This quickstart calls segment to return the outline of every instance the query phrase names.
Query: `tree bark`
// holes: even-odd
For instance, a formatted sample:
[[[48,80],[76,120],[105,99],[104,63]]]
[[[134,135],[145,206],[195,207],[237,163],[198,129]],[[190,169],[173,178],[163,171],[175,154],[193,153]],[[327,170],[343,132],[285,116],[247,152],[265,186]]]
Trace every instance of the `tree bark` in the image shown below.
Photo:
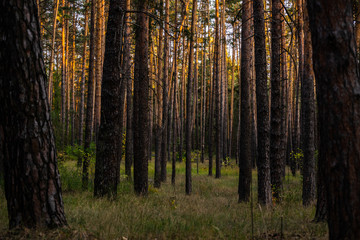
[[[177,96],[176,97],[177,87],[177,74],[178,76],[177,70],[178,46],[178,36],[176,33],[174,41],[174,73],[172,77],[173,83],[173,117],[172,127],[173,133],[172,156],[172,172],[171,181],[172,185],[175,185],[176,177],[176,155],[177,131],[176,127],[177,119],[177,113],[176,109],[177,100],[176,102]],[[176,30],[178,30],[177,16],[178,10],[178,2],[179,1],[175,0],[175,21],[174,19]]]
[[[149,109],[148,101],[149,93],[149,81],[148,58],[148,17],[145,13],[148,7],[148,0],[138,0],[137,7],[137,11],[135,45],[134,94],[134,110],[133,114],[134,138],[134,189],[136,194],[141,195],[146,195],[148,191],[148,159],[149,151],[148,153],[149,137],[149,117],[148,113]]]
[[[59,172],[57,166],[56,152],[54,135],[50,117],[50,112],[46,84],[47,80],[40,42],[40,29],[35,0],[27,1],[1,0],[0,5],[0,44],[1,48],[0,61],[0,101],[2,105],[0,109],[0,151],[3,158],[5,170],[5,195],[7,200],[9,227],[13,228],[18,226],[31,227],[60,227],[66,225]]]
[[[283,163],[282,154],[282,148],[281,141],[282,143],[281,128],[281,116],[282,112],[281,107],[281,86],[280,69],[281,39],[281,14],[282,4],[280,0],[272,0],[272,14],[271,37],[271,109],[270,154],[271,180],[273,196],[277,202],[281,202],[282,180],[282,161]]]
[[[191,163],[191,139],[192,131],[191,127],[192,123],[192,111],[193,95],[192,97],[193,91],[193,76],[194,48],[195,26],[196,20],[197,4],[197,0],[193,0],[192,17],[191,27],[190,44],[189,56],[188,77],[187,86],[186,109],[186,131],[185,129],[186,137],[186,181],[185,185],[186,189],[186,195],[190,195],[192,191]]]
[[[302,115],[303,127],[302,129],[301,127],[302,141],[303,139],[302,146],[304,156],[303,161],[303,191],[302,196],[304,205],[308,205],[312,203],[315,199],[315,195],[316,191],[315,186],[315,153],[314,130],[315,132],[314,124],[315,110],[314,87],[314,83],[312,63],[312,55],[311,38],[309,24],[309,20],[307,11],[306,6],[304,6],[304,74],[302,79],[301,90]],[[306,1],[304,5],[308,4],[306,3]]]
[[[83,189],[87,189],[88,185],[88,169],[90,162],[89,156],[90,152],[90,147],[92,134],[93,120],[94,98],[94,91],[95,69],[95,63],[94,59],[95,51],[95,0],[91,0],[91,10],[90,33],[90,43],[89,66],[89,70],[88,91],[86,111],[85,131],[84,144],[84,148],[85,154],[83,162],[82,185]]]
[[[242,15],[242,25],[241,38],[242,42],[241,55],[241,104],[240,147],[240,155],[239,164],[240,164],[238,192],[239,196],[239,202],[249,201],[250,194],[251,180],[251,173],[252,169],[251,164],[251,118],[250,99],[251,65],[251,48],[252,48],[250,36],[252,35],[251,30],[251,20],[249,20],[251,17],[251,0],[246,0],[243,2]]]
[[[125,21],[124,30],[125,34],[124,39],[124,56],[123,60],[124,72],[124,76],[123,80],[127,85],[126,92],[127,100],[126,98],[127,106],[127,112],[126,129],[125,164],[125,173],[130,180],[131,178],[131,168],[133,161],[133,135],[132,114],[133,108],[132,89],[131,66],[130,46],[131,42],[130,34],[131,34],[130,18],[130,14],[128,12],[125,17]],[[126,0],[126,11],[130,10],[130,0]]]
[[[169,42],[168,38],[169,26],[169,0],[165,0],[165,27],[164,25],[165,33],[164,37],[163,60],[164,61],[163,68],[163,77],[162,81],[163,99],[162,109],[163,107],[162,116],[162,133],[161,138],[162,136],[161,147],[161,181],[166,183],[167,173],[166,167],[167,165],[167,147],[168,141],[167,143],[168,133],[168,114],[169,116],[168,107],[168,91],[169,61],[168,63],[169,55]]]
[[[86,72],[86,58],[87,48],[88,40],[87,42],[88,30],[88,6],[89,0],[86,0],[85,13],[85,20],[84,18],[85,26],[84,25],[85,36],[84,34],[85,39],[83,48],[82,67],[81,85],[80,96],[80,104],[79,109],[80,107],[79,120],[79,146],[83,146],[83,135],[84,131],[83,127],[84,121],[84,111],[85,105],[84,107],[85,101],[85,92]],[[79,162],[80,166],[81,162]]]
[[[220,52],[220,33],[219,4],[219,0],[215,0],[215,34],[214,57],[215,60],[214,65],[214,81],[215,85],[214,89],[215,103],[215,133],[216,155],[216,159],[215,161],[216,165],[215,178],[220,178],[221,174],[221,169],[220,171],[221,164],[220,160],[221,150],[221,106],[220,108],[221,102],[220,98],[221,96],[221,76],[220,69],[221,65]]]
[[[96,66],[95,73],[95,95],[94,118],[94,125],[95,125],[94,129],[96,138],[95,137],[95,142],[97,141],[98,131],[100,126],[101,118],[101,94],[102,92],[101,87],[103,64],[102,38],[104,37],[103,33],[104,9],[104,1],[102,0],[96,0],[97,15],[96,28],[96,34],[97,32],[96,41],[96,49],[95,68]]]
[[[269,114],[269,107],[267,82],[266,55],[265,35],[264,7],[263,0],[254,0],[253,3],[254,25],[255,55],[256,86],[257,110],[258,143],[257,153],[258,152],[258,202],[265,205],[271,204],[270,167],[269,151],[270,147],[270,139],[269,133],[270,129]]]
[[[49,65],[49,72],[48,91],[48,96],[50,109],[51,109],[52,103],[53,84],[53,72],[54,62],[55,42],[56,38],[57,20],[58,10],[59,4],[59,0],[55,0],[54,11],[53,27],[52,34],[51,51]]]
[[[329,239],[360,239],[360,131],[358,124],[360,120],[359,73],[356,55],[356,45],[353,26],[352,5],[352,0],[336,1],[315,0],[308,2],[308,8],[312,40],[314,68],[317,85],[317,92],[320,134],[319,167],[323,172],[322,176],[326,176],[326,192],[329,232]]]
[[[119,149],[122,145],[121,137],[122,133],[122,118],[121,97],[121,88],[124,80],[121,76],[121,68],[120,64],[122,39],[125,14],[124,8],[126,4],[126,0],[119,1],[117,0],[110,0],[109,17],[107,27],[104,63],[104,67],[102,83],[101,104],[101,123],[99,129],[96,150],[95,180],[94,183],[94,195],[100,197],[107,195],[114,198],[117,194],[118,174],[118,162],[121,157]]]

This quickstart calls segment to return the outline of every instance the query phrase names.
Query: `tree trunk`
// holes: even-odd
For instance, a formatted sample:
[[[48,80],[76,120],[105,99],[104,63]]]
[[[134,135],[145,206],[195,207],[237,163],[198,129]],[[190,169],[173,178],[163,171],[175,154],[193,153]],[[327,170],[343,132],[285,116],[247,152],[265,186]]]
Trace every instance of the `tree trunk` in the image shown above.
[[[216,169],[215,178],[220,178],[221,174],[220,165],[221,145],[221,114],[220,105],[221,103],[220,98],[221,91],[220,89],[221,83],[220,66],[221,68],[220,49],[220,32],[219,27],[220,29],[219,16],[219,0],[215,0],[215,37],[214,60],[215,58],[214,67],[214,77],[215,89],[214,87],[215,95],[215,133],[216,155]]]
[[[55,0],[54,11],[53,28],[52,32],[51,51],[49,65],[49,72],[48,91],[48,96],[50,109],[51,109],[52,103],[53,84],[53,74],[54,60],[55,42],[56,38],[57,20],[58,10],[59,4],[59,0]]]
[[[302,196],[304,205],[308,205],[312,203],[315,199],[315,195],[316,191],[315,186],[315,159],[314,130],[315,132],[314,123],[315,112],[314,103],[315,102],[314,95],[314,83],[313,72],[311,39],[308,14],[305,6],[304,7],[304,53],[304,74],[302,79],[301,90],[302,115],[303,127],[302,129],[301,127],[302,141],[303,139],[302,146],[304,156],[303,161],[303,191]],[[306,3],[306,1],[304,5],[308,4]]]
[[[248,20],[251,18],[251,2],[248,0],[243,2],[242,15],[242,23],[241,38],[242,42],[241,55],[241,103],[240,147],[240,155],[239,164],[240,164],[238,192],[239,196],[239,202],[249,201],[250,194],[251,180],[251,173],[252,169],[251,164],[251,120],[250,97],[251,68],[251,40],[250,38],[252,34],[251,31],[251,21]]]
[[[3,105],[0,109],[0,151],[3,158],[5,171],[5,195],[7,200],[9,227],[13,228],[21,225],[25,227],[59,227],[67,225],[62,198],[60,178],[57,166],[55,142],[50,116],[50,111],[47,94],[46,85],[47,80],[40,42],[40,29],[35,0],[27,1],[2,0],[0,4],[0,44],[2,48],[0,56],[0,101]]]
[[[360,119],[359,111],[360,107],[359,90],[359,74],[356,53],[356,45],[353,28],[352,5],[352,0],[336,1],[315,0],[308,2],[308,7],[312,40],[314,67],[317,84],[317,91],[320,133],[319,167],[323,172],[322,176],[326,176],[326,192],[328,215],[329,239],[360,239],[360,132],[358,126]]]
[[[257,150],[258,154],[258,202],[265,205],[271,204],[270,168],[269,150],[270,146],[269,132],[270,128],[269,115],[268,91],[267,86],[266,52],[264,24],[264,9],[263,0],[254,0],[253,3],[255,47],[255,60],[256,82],[257,113],[258,139],[258,146]]]
[[[75,89],[74,82],[75,84],[76,66],[75,56],[76,52],[76,38],[75,40],[76,34],[76,14],[75,10],[76,8],[74,3],[73,2],[72,9],[73,7],[72,36],[72,40],[71,69],[71,78],[69,91],[70,97],[70,112],[69,116],[71,125],[70,126],[70,142],[71,146],[74,146],[75,136]]]
[[[154,187],[160,188],[161,184],[161,154],[163,127],[163,122],[162,118],[163,116],[162,112],[163,110],[162,103],[163,91],[161,81],[163,80],[162,77],[163,70],[162,66],[163,62],[163,54],[162,56],[163,50],[163,29],[161,25],[159,28],[158,46],[157,49],[157,68],[156,83],[156,87],[155,114],[155,158]],[[163,0],[159,0],[160,8],[160,18],[163,19]]]
[[[79,146],[82,146],[83,142],[83,135],[84,129],[83,131],[84,117],[85,92],[86,72],[86,58],[87,48],[88,24],[88,6],[89,0],[86,0],[85,7],[85,21],[84,19],[85,24],[84,29],[85,33],[84,37],[85,39],[83,48],[82,67],[81,87],[80,94],[80,104],[79,109],[80,107],[79,120]],[[77,164],[81,165],[81,161]]]
[[[163,100],[162,109],[163,107],[162,114],[162,133],[161,138],[162,136],[161,147],[161,181],[166,183],[167,173],[166,169],[167,161],[167,147],[168,141],[167,143],[168,133],[168,114],[169,116],[168,107],[168,87],[169,65],[168,61],[169,57],[169,42],[168,38],[169,26],[169,0],[165,0],[165,27],[164,25],[165,31],[164,39],[163,58],[164,63],[163,66],[163,75],[162,84]]]
[[[281,89],[280,66],[281,44],[281,14],[282,4],[280,0],[272,0],[272,14],[271,37],[271,109],[271,116],[270,149],[271,180],[273,196],[277,202],[281,202],[282,178],[282,161],[283,163],[282,154],[282,148],[281,144],[282,140],[281,131]]]
[[[190,195],[192,191],[191,166],[191,139],[192,131],[191,127],[192,119],[192,106],[193,98],[192,94],[193,90],[193,76],[194,48],[195,26],[196,20],[197,4],[197,0],[193,0],[192,17],[191,27],[190,44],[189,56],[188,77],[187,86],[186,109],[186,131],[185,129],[186,135],[186,181],[185,185],[186,189],[186,195]]]
[[[90,43],[89,66],[89,70],[88,91],[86,113],[85,129],[84,146],[85,155],[83,163],[82,184],[83,189],[87,189],[88,185],[88,169],[90,161],[89,156],[90,152],[90,148],[92,133],[93,120],[94,98],[94,91],[95,69],[95,63],[94,59],[95,51],[95,0],[91,0],[91,10],[90,33]]]
[[[66,80],[67,75],[66,70],[67,61],[66,57],[67,53],[66,48],[66,22],[63,15],[61,20],[62,28],[62,64],[61,68],[62,68],[61,89],[61,119],[62,137],[61,135],[62,142],[62,146],[64,149],[66,142],[66,126],[65,128],[66,120],[66,88],[67,78]],[[67,0],[62,0],[62,5],[61,5],[64,9],[65,5],[65,1]]]
[[[121,157],[119,149],[122,145],[121,137],[122,133],[122,114],[123,108],[121,108],[121,94],[122,82],[120,62],[124,20],[125,16],[124,8],[126,4],[126,0],[119,1],[115,0],[110,0],[109,14],[106,37],[106,44],[104,60],[104,67],[102,83],[101,116],[101,123],[99,129],[96,147],[96,161],[95,170],[94,195],[100,197],[107,195],[114,198],[117,194],[118,174],[118,162]]]
[[[172,185],[175,185],[176,175],[176,150],[177,136],[176,132],[177,132],[176,126],[177,118],[176,104],[177,104],[176,98],[177,98],[176,94],[177,88],[177,59],[178,37],[176,33],[174,41],[174,73],[172,77],[174,86],[173,87],[173,120],[172,124],[173,134],[172,155],[172,174],[171,181]],[[176,30],[178,29],[177,17],[178,9],[178,2],[179,1],[175,0],[175,21],[174,19]]]
[[[131,40],[130,36],[131,32],[130,20],[130,15],[128,12],[125,17],[125,21],[124,30],[125,34],[124,39],[124,49],[123,66],[124,76],[123,81],[125,81],[127,88],[126,87],[127,94],[126,92],[127,100],[126,98],[127,106],[126,134],[125,165],[125,173],[130,180],[131,178],[131,168],[133,161],[133,136],[132,117],[132,113],[133,109],[132,104],[132,88],[131,67],[131,63],[130,48]],[[126,11],[130,10],[130,0],[126,0]]]
[[[94,125],[95,125],[94,129],[96,138],[95,139],[95,143],[97,138],[97,137],[101,119],[101,97],[102,89],[101,91],[102,71],[103,56],[102,45],[103,32],[104,10],[104,1],[102,0],[97,0],[96,6],[97,8],[97,12],[96,31],[97,35],[96,40],[96,49],[95,68],[96,66],[95,75],[95,97],[94,120]]]
[[[149,140],[149,117],[148,113],[149,109],[148,101],[149,93],[149,81],[148,58],[148,17],[145,12],[147,11],[148,5],[148,0],[139,0],[137,4],[137,11],[135,45],[134,94],[134,101],[133,108],[134,106],[133,118],[134,140],[134,189],[136,194],[141,195],[146,195],[148,191],[148,162],[149,154],[148,150]]]

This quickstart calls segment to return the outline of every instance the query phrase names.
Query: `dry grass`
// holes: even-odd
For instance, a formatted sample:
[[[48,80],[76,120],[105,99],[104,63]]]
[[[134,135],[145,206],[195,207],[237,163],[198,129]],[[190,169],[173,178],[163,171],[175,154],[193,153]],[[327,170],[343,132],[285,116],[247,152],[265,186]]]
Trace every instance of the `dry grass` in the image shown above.
[[[185,195],[184,178],[184,164],[179,164],[175,187],[168,182],[162,185],[161,189],[155,189],[150,185],[148,197],[135,197],[131,183],[122,179],[117,199],[113,201],[93,198],[91,191],[87,192],[81,192],[77,183],[80,179],[75,166],[75,161],[70,161],[61,167],[62,179],[64,183],[64,198],[66,215],[70,228],[52,232],[36,231],[12,235],[9,236],[19,239],[30,239],[25,234],[31,238],[42,239],[54,238],[59,239],[196,239],[251,239],[252,234],[251,213],[251,203],[237,203],[238,168],[234,167],[227,167],[222,169],[223,177],[219,179],[208,177],[206,165],[200,164],[200,172],[196,175],[196,164],[193,165],[193,194],[189,196]],[[256,171],[253,175],[254,205],[254,239],[280,239],[281,227],[285,239],[327,239],[327,225],[312,222],[315,210],[314,206],[303,207],[301,201],[301,178],[286,177],[283,203],[267,209],[261,208],[256,202]],[[8,236],[9,232],[6,233],[7,224],[6,207],[3,193],[0,189],[0,235]],[[153,178],[153,162],[150,162],[149,177]],[[76,182],[71,185],[67,181]]]

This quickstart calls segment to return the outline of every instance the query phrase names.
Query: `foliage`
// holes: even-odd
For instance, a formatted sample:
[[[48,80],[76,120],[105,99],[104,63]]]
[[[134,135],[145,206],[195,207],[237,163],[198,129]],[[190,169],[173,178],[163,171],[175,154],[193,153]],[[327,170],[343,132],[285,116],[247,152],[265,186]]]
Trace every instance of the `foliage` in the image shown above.
[[[290,154],[290,161],[292,161],[296,163],[296,167],[297,165],[301,171],[302,170],[303,164],[303,159],[304,155],[302,149],[298,148],[296,151],[292,151]]]
[[[76,160],[70,155],[78,150],[69,148],[63,155],[60,165],[60,171],[64,194],[65,211],[70,228],[46,232],[38,231],[21,233],[19,239],[45,239],[52,235],[57,239],[187,239],[251,239],[251,203],[238,203],[237,189],[238,175],[238,167],[231,165],[222,167],[222,179],[217,179],[207,176],[207,168],[208,162],[200,163],[198,175],[193,167],[193,194],[189,196],[185,195],[184,186],[185,163],[177,163],[177,170],[176,185],[172,186],[170,182],[163,183],[161,189],[155,189],[149,185],[149,194],[146,198],[136,196],[133,191],[132,181],[125,181],[124,160],[121,166],[121,178],[118,190],[117,200],[93,199],[92,187],[89,191],[81,191],[81,176],[76,165]],[[282,218],[284,239],[327,239],[327,228],[325,223],[318,224],[312,222],[315,211],[315,206],[306,207],[302,205],[300,177],[286,176],[283,192],[283,202],[268,208],[254,204],[254,239],[268,239],[280,233]],[[4,193],[0,190],[0,236],[6,235],[7,215]],[[254,202],[257,198],[257,174],[254,170],[252,187]],[[154,165],[152,160],[149,164],[149,178],[153,177]],[[168,164],[168,173],[172,165]]]

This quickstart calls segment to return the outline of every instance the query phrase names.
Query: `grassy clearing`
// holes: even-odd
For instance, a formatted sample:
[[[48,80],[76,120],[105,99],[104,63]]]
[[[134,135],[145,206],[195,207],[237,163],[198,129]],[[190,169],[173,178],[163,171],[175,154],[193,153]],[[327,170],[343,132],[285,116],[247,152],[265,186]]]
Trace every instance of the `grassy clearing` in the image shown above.
[[[149,195],[145,197],[136,197],[133,192],[132,183],[122,178],[119,188],[117,200],[113,201],[93,198],[91,190],[85,192],[81,191],[81,182],[80,171],[76,166],[76,159],[61,162],[60,169],[64,194],[65,209],[67,218],[70,228],[48,232],[44,231],[23,231],[19,234],[7,231],[7,217],[5,200],[3,192],[0,188],[0,236],[7,238],[29,239],[29,238],[44,239],[52,238],[59,239],[250,239],[252,234],[251,213],[251,203],[237,203],[238,169],[234,165],[222,168],[222,179],[207,176],[207,165],[199,164],[199,174],[196,173],[196,163],[193,163],[193,193],[190,197],[185,195],[184,177],[185,168],[184,163],[178,164],[175,188],[170,183],[170,175],[167,183],[163,184],[160,190],[152,187],[152,181],[154,169],[154,162],[149,162],[149,176],[150,180]],[[281,223],[285,239],[327,239],[327,225],[312,222],[315,210],[315,206],[303,207],[301,201],[301,177],[286,176],[284,190],[284,200],[282,204],[266,209],[260,207],[256,202],[257,187],[256,172],[253,171],[253,195],[254,235],[255,239],[280,239]],[[171,173],[170,164],[167,173]]]

